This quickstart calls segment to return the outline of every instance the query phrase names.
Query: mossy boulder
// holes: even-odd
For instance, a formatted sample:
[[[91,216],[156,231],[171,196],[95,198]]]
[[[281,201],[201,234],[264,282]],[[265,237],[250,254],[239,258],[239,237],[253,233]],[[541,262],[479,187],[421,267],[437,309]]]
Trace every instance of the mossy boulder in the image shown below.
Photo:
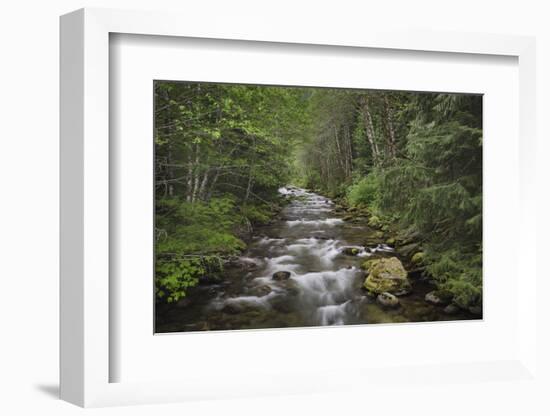
[[[425,253],[423,252],[418,252],[414,254],[411,259],[411,262],[416,265],[421,265],[424,263],[425,259]]]
[[[360,249],[359,249],[355,247],[344,247],[342,250],[342,254],[349,256],[356,256],[360,253]]]
[[[369,271],[370,267],[376,263],[378,259],[374,258],[376,259],[369,259],[364,262],[361,264],[361,268],[367,271]]]
[[[409,243],[405,245],[398,247],[397,251],[401,256],[405,257],[409,257],[420,251],[420,243],[416,243],[412,242],[414,243]]]
[[[387,292],[385,292],[378,295],[377,298],[378,303],[387,308],[394,308],[398,307],[400,302],[398,298],[392,294]]]
[[[384,233],[381,231],[377,231],[373,233],[373,237],[377,239],[380,243],[384,238]]]
[[[396,296],[403,295],[409,293],[412,289],[411,285],[407,277],[407,272],[398,258],[393,257],[369,260],[362,265],[366,267],[369,273],[364,283],[365,290],[373,294],[380,294],[386,292]]]
[[[381,227],[382,223],[380,219],[380,218],[375,215],[374,215],[372,216],[371,216],[368,222],[368,225],[373,228],[377,228]]]

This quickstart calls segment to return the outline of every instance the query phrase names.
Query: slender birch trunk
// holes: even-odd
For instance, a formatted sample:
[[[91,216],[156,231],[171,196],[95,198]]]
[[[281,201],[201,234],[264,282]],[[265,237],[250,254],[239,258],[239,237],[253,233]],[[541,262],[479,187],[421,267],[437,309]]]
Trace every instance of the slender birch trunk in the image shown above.
[[[370,145],[374,165],[379,167],[380,163],[380,156],[379,151],[376,140],[375,132],[369,106],[369,102],[367,97],[364,97],[362,110],[363,114],[365,128],[367,139]]]
[[[393,122],[393,110],[391,106],[387,95],[384,93],[384,111],[386,128],[387,136],[387,145],[390,157],[393,161],[396,157],[396,145],[395,132]]]

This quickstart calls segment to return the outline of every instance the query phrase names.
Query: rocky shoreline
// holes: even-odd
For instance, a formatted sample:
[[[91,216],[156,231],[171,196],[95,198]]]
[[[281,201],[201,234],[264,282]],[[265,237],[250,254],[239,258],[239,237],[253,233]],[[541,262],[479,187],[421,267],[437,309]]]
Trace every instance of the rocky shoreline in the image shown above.
[[[449,291],[437,288],[436,282],[426,273],[425,254],[422,248],[422,242],[418,233],[403,231],[394,224],[384,221],[373,213],[366,207],[350,207],[344,199],[336,199],[334,212],[345,221],[351,223],[369,227],[373,232],[365,238],[363,245],[367,251],[371,246],[386,245],[395,251],[390,254],[384,251],[378,251],[370,256],[368,260],[362,263],[361,268],[365,270],[365,281],[363,287],[368,296],[376,299],[379,304],[385,307],[394,308],[398,307],[400,303],[399,297],[409,295],[417,282],[422,282],[432,286],[434,289],[425,294],[424,299],[426,303],[439,308],[446,314],[452,315],[460,312],[472,315],[472,319],[481,318],[482,312],[481,307],[472,307],[465,309],[453,302],[453,295]],[[359,253],[358,248],[345,248],[342,253],[353,256]]]

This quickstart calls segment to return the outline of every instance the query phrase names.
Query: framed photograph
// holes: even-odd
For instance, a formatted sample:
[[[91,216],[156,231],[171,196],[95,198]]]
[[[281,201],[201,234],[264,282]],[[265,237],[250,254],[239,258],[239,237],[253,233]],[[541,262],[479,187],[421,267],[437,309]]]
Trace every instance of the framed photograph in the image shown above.
[[[398,378],[402,388],[419,383],[536,382],[536,268],[529,255],[537,220],[528,214],[534,207],[532,177],[534,166],[535,51],[533,38],[492,35],[385,31],[364,29],[336,34],[270,26],[245,28],[236,36],[229,24],[206,28],[184,17],[161,13],[84,9],[61,17],[61,398],[84,407],[264,395],[373,390]],[[504,226],[515,243],[513,251],[500,233]]]

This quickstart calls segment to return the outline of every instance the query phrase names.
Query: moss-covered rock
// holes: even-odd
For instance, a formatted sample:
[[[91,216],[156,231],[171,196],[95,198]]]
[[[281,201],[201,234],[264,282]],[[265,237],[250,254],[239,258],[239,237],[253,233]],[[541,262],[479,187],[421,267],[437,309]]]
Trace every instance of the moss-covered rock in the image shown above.
[[[371,216],[368,222],[369,227],[378,228],[382,225],[380,218],[375,215]]]
[[[355,256],[359,254],[361,250],[355,247],[344,247],[342,250],[342,254],[350,256]]]
[[[385,292],[378,295],[377,298],[378,303],[379,303],[383,306],[389,308],[394,308],[399,306],[399,299],[395,296],[390,293],[386,292]]]
[[[416,243],[412,242],[414,243],[409,243],[405,245],[398,247],[397,252],[404,257],[408,257],[413,255],[417,252],[420,251],[420,243]]]
[[[407,276],[407,272],[398,258],[393,257],[370,260],[363,264],[367,267],[369,273],[364,283],[365,288],[369,293],[380,294],[386,292],[397,296],[406,294],[410,292],[412,288]]]
[[[370,267],[377,262],[378,259],[369,259],[367,260],[361,264],[361,268],[367,271],[369,271]]]
[[[416,265],[420,265],[424,263],[425,257],[425,253],[423,252],[418,252],[414,254],[411,259],[411,262]]]

